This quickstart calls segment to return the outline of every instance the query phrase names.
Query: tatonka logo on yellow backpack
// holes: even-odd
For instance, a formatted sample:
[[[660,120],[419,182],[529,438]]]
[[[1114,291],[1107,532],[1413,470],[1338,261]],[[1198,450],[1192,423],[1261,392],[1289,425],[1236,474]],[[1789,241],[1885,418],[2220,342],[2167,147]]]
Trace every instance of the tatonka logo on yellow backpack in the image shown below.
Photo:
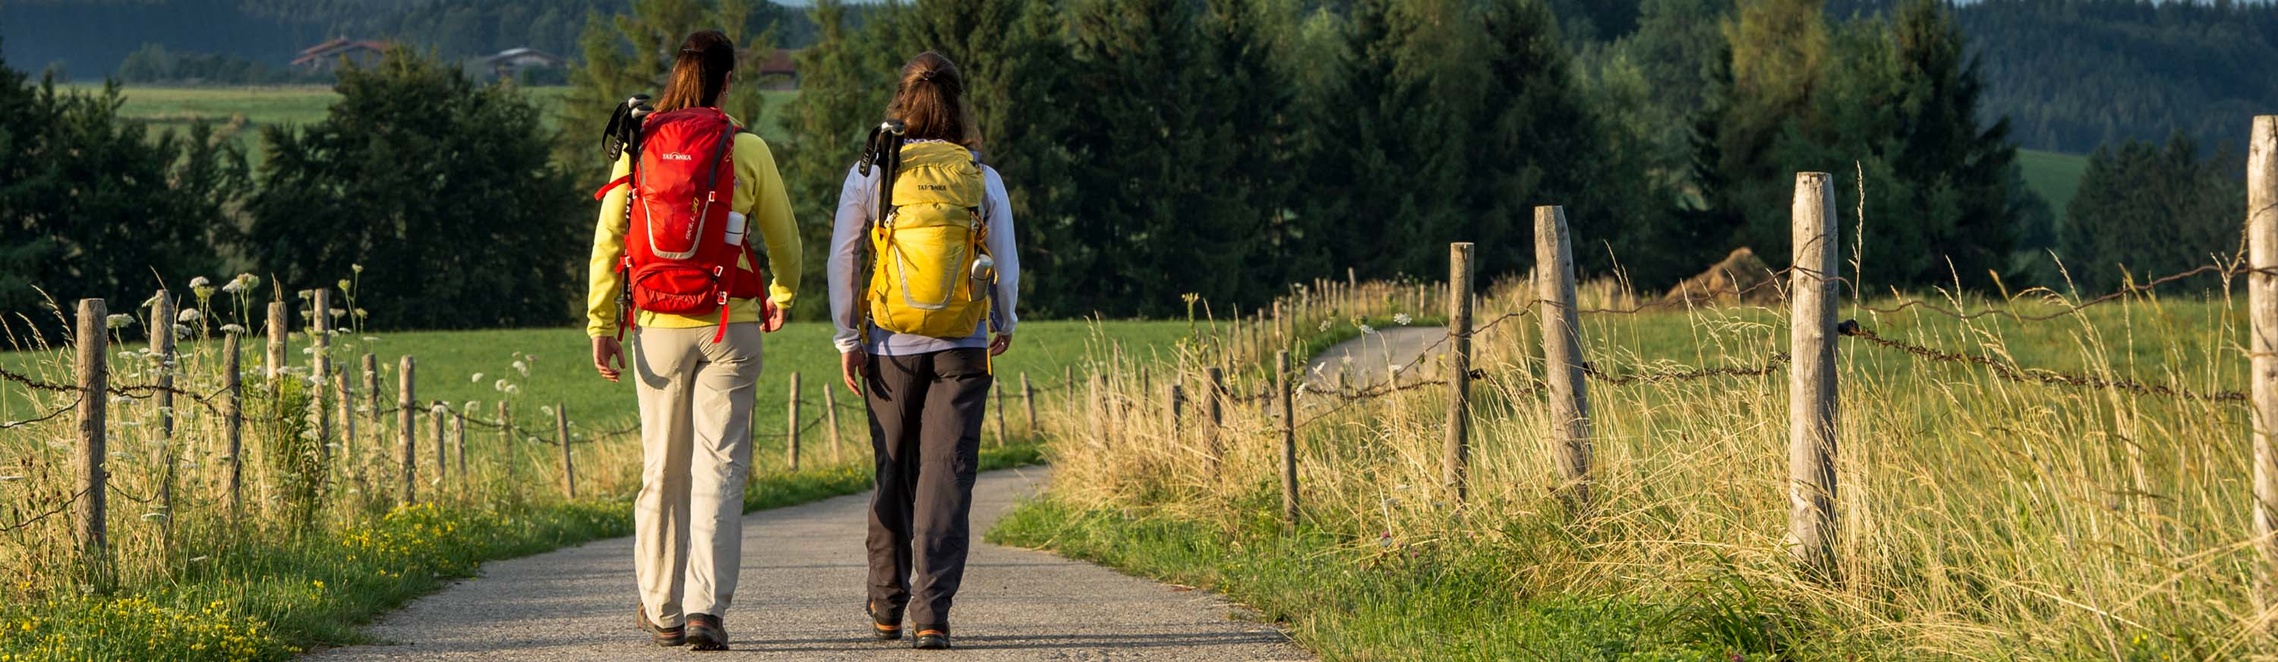
[[[891,208],[873,229],[871,248],[873,258],[868,299],[872,323],[890,332],[957,339],[972,334],[989,311],[990,260],[985,254],[986,223],[980,211],[984,187],[982,173],[972,154],[964,146],[943,142],[917,142],[900,147],[899,167],[891,172]]]

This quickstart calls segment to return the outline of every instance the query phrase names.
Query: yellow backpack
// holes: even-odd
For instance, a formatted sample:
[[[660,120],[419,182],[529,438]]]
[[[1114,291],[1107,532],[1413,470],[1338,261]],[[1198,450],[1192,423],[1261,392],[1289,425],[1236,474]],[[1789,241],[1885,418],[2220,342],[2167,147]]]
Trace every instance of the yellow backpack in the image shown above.
[[[870,321],[888,332],[943,338],[961,338],[971,335],[989,312],[989,288],[995,278],[986,247],[987,226],[980,212],[985,184],[979,165],[966,147],[947,142],[921,142],[901,146],[883,186],[889,187],[881,219],[871,227],[871,261],[867,300]]]

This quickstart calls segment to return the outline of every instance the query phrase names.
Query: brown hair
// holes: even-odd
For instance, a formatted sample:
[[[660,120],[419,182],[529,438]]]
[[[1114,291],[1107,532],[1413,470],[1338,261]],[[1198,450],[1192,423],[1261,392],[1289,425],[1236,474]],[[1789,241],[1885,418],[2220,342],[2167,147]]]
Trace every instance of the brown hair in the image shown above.
[[[720,30],[701,30],[690,34],[676,55],[668,82],[654,108],[660,112],[696,107],[716,107],[736,62],[736,45]]]
[[[887,109],[887,118],[902,121],[906,126],[905,138],[913,140],[943,140],[979,150],[982,141],[965,104],[963,79],[955,64],[939,52],[927,51],[912,58],[902,69],[898,88]]]

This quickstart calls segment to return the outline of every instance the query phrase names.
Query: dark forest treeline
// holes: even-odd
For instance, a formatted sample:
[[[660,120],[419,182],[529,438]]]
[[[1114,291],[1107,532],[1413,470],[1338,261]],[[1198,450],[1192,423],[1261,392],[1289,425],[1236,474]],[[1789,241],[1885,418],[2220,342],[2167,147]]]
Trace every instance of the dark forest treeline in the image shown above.
[[[2228,251],[2217,232],[2185,232],[2147,253],[2144,241],[2108,241],[2102,228],[2165,228],[2159,209],[2185,199],[2214,216],[2236,192],[2186,138],[2166,150],[2117,146],[2098,155],[2092,183],[2063,221],[2022,185],[2013,124],[1988,111],[1993,85],[1955,10],[1937,0],[1904,0],[1893,10],[1833,21],[1824,0],[1642,0],[1634,14],[1585,12],[1562,0],[977,0],[853,7],[822,1],[809,14],[815,43],[801,54],[802,92],[780,113],[790,138],[775,145],[807,243],[809,264],[820,266],[839,189],[864,133],[880,119],[900,62],[921,50],[941,50],[963,64],[986,157],[1010,182],[1025,266],[1023,312],[1040,317],[1182,315],[1187,294],[1250,308],[1311,277],[1437,278],[1450,241],[1475,241],[1483,279],[1524,273],[1531,265],[1532,206],[1565,206],[1585,278],[1619,277],[1638,290],[1658,290],[1745,246],[1780,267],[1788,260],[1788,200],[1795,171],[1835,172],[1847,236],[1843,255],[1865,289],[2063,285],[2060,259],[2085,286],[2114,282],[2081,270],[2161,270],[2185,257]],[[599,184],[595,118],[628,93],[654,90],[673,42],[690,30],[735,22],[757,58],[771,42],[751,25],[756,4],[734,0],[636,0],[626,21],[595,14],[584,26],[562,129],[548,130],[521,90],[476,84],[455,68],[404,50],[381,69],[342,77],[340,101],[323,124],[269,133],[258,172],[210,137],[136,149],[140,128],[115,116],[117,98],[60,96],[18,76],[12,108],[31,119],[0,125],[0,159],[42,186],[0,187],[10,244],[42,249],[0,258],[0,279],[37,285],[95,278],[68,290],[154,287],[138,254],[91,251],[115,223],[95,212],[164,207],[199,223],[182,245],[227,259],[182,268],[241,267],[286,277],[288,287],[320,286],[351,264],[383,265],[364,292],[391,307],[381,324],[464,326],[547,323],[571,318],[593,211],[574,197]],[[488,163],[414,163],[405,156],[469,151],[515,155]],[[113,178],[137,184],[149,203],[86,197]],[[765,100],[744,85],[729,105],[739,117],[757,117]],[[2244,131],[2243,113],[2208,113],[2209,124]],[[33,299],[13,299],[7,312],[37,312]],[[164,175],[189,163],[214,176]],[[819,299],[824,278],[810,274],[807,296]],[[77,160],[112,153],[116,167]],[[54,213],[58,199],[91,211]]]
[[[334,37],[397,41],[453,60],[527,46],[568,57],[575,54],[590,14],[622,14],[629,3],[613,0],[454,0],[446,3],[423,0],[172,0],[133,2],[103,2],[78,0],[0,2],[0,35],[6,36],[9,59],[20,68],[37,69],[58,61],[80,77],[91,79],[121,72],[137,52],[155,47],[192,60],[197,72],[209,71],[210,64],[194,60],[213,59],[244,80],[210,80],[221,84],[278,82],[287,64],[301,49]],[[750,31],[776,30],[777,43],[796,46],[812,39],[812,28],[801,11],[760,0],[752,0]],[[153,71],[146,61],[132,74],[139,79]],[[266,70],[262,76],[244,72],[257,66]]]

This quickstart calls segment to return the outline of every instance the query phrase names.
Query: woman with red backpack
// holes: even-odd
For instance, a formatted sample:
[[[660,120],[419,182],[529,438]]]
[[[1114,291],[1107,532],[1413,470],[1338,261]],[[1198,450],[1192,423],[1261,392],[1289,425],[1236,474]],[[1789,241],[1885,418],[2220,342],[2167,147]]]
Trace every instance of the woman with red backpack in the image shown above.
[[[676,55],[667,87],[651,110],[629,101],[613,124],[612,152],[620,149],[610,184],[596,194],[602,203],[592,251],[587,329],[597,372],[614,382],[628,366],[620,340],[629,329],[634,339],[630,366],[637,383],[643,453],[642,482],[635,509],[636,572],[640,601],[637,624],[660,645],[722,651],[730,643],[722,619],[736,589],[740,556],[743,493],[751,462],[751,422],[761,361],[762,333],[780,328],[801,278],[801,248],[785,189],[767,144],[718,109],[737,59],[735,45],[719,30],[691,33]],[[765,286],[750,228],[755,226],[774,276]]]
[[[827,273],[845,386],[866,397],[877,476],[867,535],[869,570],[866,610],[878,639],[900,639],[905,615],[916,630],[912,645],[923,650],[949,648],[949,611],[963,575],[971,536],[968,518],[978,465],[980,429],[993,376],[991,360],[1008,349],[1013,337],[1019,273],[1012,215],[1005,184],[996,171],[980,162],[980,139],[965,105],[963,82],[956,65],[939,53],[926,52],[905,64],[885,122],[845,181],[834,223]]]

